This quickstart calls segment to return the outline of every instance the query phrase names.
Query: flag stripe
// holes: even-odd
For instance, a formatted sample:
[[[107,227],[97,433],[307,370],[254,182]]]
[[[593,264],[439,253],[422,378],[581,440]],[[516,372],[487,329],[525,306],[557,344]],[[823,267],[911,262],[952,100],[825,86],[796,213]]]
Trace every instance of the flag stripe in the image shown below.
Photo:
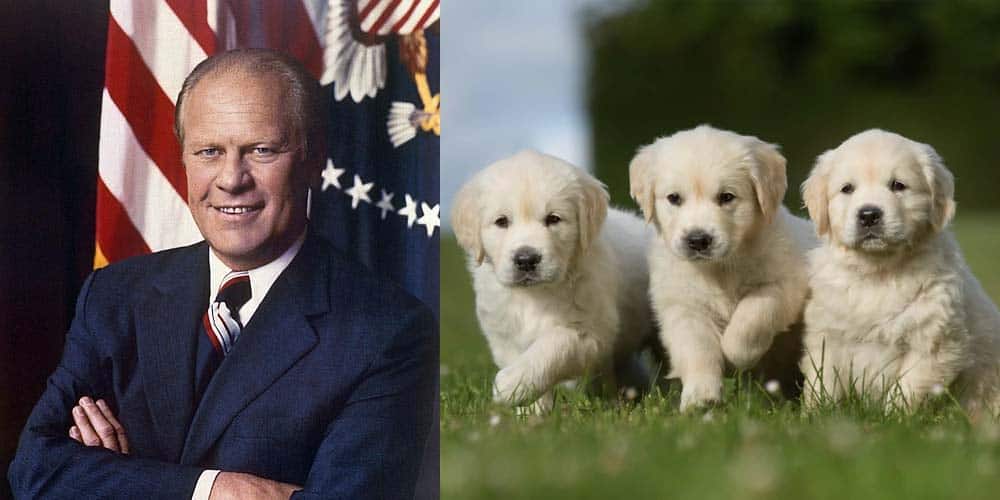
[[[141,234],[148,247],[155,251],[200,241],[201,237],[185,203],[136,140],[119,109],[105,90],[101,123],[102,139],[99,146],[100,177],[108,189],[123,206],[134,226]],[[110,261],[115,259],[109,254]]]
[[[289,3],[286,8],[290,9],[290,16],[282,30],[291,34],[291,38],[285,48],[290,53],[303,62],[304,66],[317,80],[323,73],[323,50],[315,31],[308,29],[304,29],[304,26],[311,26],[313,22],[307,9],[303,6],[302,2],[295,1]]]
[[[208,17],[208,6],[206,0],[166,0],[169,6],[189,33],[198,43],[205,54],[213,54],[216,49],[216,41],[215,34],[210,25]]]
[[[433,0],[430,4],[430,6],[419,20],[414,27],[402,34],[408,34],[415,29],[423,29],[438,18],[440,14],[439,11],[439,0]]]
[[[420,2],[416,1],[413,1],[402,17],[399,18],[392,26],[389,30],[391,32],[398,32],[401,27],[409,20],[412,14]]]
[[[362,23],[382,1],[380,0],[363,0],[359,0],[359,11],[358,18]],[[360,4],[364,4],[363,8]]]
[[[389,20],[389,18],[397,14],[395,11],[401,0],[392,0],[388,6],[366,31],[378,33],[380,28]]]
[[[144,1],[116,0],[111,3],[112,17],[123,35],[130,40],[137,53],[136,59],[142,61],[171,104],[173,104],[185,78],[195,65],[206,57],[206,53],[199,45],[172,9],[161,1]],[[107,76],[116,76],[109,72]]]
[[[309,19],[314,31],[314,35],[318,41],[323,39],[326,24],[327,2],[322,0],[303,0],[302,4],[307,12]]]
[[[124,110],[127,121],[146,154],[152,159],[180,197],[186,201],[186,180],[180,160],[181,152],[172,132],[173,115],[174,107],[143,62],[135,47],[113,18],[109,20],[108,49],[106,68],[106,87],[108,93],[119,109]],[[107,164],[102,153],[101,164]],[[107,138],[103,129],[102,137]]]
[[[108,189],[99,177],[97,189],[97,199],[99,208],[96,223],[97,243],[100,247],[104,256],[110,263],[127,257],[149,253],[150,249],[133,225],[121,204]]]

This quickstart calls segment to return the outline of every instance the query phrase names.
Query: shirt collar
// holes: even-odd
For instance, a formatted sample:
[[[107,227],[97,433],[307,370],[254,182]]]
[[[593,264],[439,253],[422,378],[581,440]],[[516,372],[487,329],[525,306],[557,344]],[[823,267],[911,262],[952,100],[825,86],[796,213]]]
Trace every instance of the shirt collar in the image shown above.
[[[271,287],[280,275],[288,266],[300,250],[304,242],[306,233],[304,230],[297,240],[279,257],[264,265],[248,271],[251,284],[251,298],[240,308],[239,315],[244,325],[248,324],[253,315],[262,302]],[[215,299],[216,293],[226,275],[233,271],[222,262],[213,249],[209,250],[210,279],[209,302],[206,307]]]

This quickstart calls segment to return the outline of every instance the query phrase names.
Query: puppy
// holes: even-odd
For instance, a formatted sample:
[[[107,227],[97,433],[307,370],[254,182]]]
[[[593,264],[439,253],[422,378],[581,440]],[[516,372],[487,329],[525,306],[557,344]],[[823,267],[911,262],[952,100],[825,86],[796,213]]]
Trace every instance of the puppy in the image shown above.
[[[600,375],[613,387],[617,377],[630,377],[628,384],[644,382],[634,355],[651,339],[655,340],[655,326],[647,297],[648,273],[642,253],[653,232],[636,216],[608,208],[608,195],[603,185],[589,174],[557,158],[528,150],[492,164],[476,175],[457,193],[451,219],[458,242],[467,253],[475,291],[477,317],[499,370],[494,380],[494,400],[523,406],[537,400],[536,411],[551,409],[553,385],[589,374]]]
[[[886,405],[913,408],[933,392],[952,387],[967,410],[974,414],[997,411],[998,363],[1000,359],[1000,314],[966,266],[953,236],[944,229],[955,213],[953,177],[933,148],[890,132],[871,130],[857,134],[819,157],[808,180],[802,186],[804,200],[824,245],[809,254],[811,298],[805,310],[805,356],[800,364],[806,376],[806,403],[813,406],[822,398],[841,399],[848,390],[884,399]]]
[[[723,376],[727,364],[742,371],[756,367],[779,333],[788,330],[800,317],[807,290],[805,250],[818,244],[807,221],[792,216],[781,204],[787,185],[784,158],[773,144],[704,125],[660,139],[640,149],[630,164],[630,190],[647,220],[655,224],[659,236],[648,252],[651,275],[650,294],[673,371],[669,376],[682,379],[681,411],[721,401]],[[761,376],[781,380],[786,390],[792,390],[797,370],[797,333],[781,336],[781,352],[774,351],[773,363],[760,367]]]

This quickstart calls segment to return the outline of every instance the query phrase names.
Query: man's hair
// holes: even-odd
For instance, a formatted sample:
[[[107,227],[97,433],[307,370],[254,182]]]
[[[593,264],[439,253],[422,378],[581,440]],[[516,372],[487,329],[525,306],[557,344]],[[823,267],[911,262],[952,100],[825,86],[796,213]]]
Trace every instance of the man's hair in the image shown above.
[[[174,133],[183,148],[183,125],[182,118],[185,99],[204,77],[220,73],[233,73],[251,76],[270,75],[278,77],[284,85],[283,94],[293,131],[292,140],[302,147],[305,159],[320,159],[325,156],[326,122],[327,111],[325,105],[324,94],[318,81],[295,59],[281,52],[269,49],[237,49],[212,56],[199,63],[186,78],[178,95],[175,110]]]

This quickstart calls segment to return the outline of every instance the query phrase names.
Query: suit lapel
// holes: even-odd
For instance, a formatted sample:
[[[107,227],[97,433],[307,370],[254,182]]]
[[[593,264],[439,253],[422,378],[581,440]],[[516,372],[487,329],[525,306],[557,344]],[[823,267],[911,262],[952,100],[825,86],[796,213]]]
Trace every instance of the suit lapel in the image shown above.
[[[194,409],[194,393],[195,353],[199,320],[208,300],[209,279],[207,245],[199,244],[178,254],[179,263],[152,272],[153,284],[151,292],[137,303],[135,308],[138,366],[151,415],[163,451],[169,461],[177,461],[180,457],[185,437]]]
[[[233,349],[219,367],[208,386],[195,413],[184,447],[181,463],[198,464],[240,411],[267,389],[315,346],[318,339],[306,316],[323,313],[328,309],[327,278],[328,260],[319,255],[319,244],[314,238],[308,237],[296,258],[274,283],[261,305],[241,334]]]

